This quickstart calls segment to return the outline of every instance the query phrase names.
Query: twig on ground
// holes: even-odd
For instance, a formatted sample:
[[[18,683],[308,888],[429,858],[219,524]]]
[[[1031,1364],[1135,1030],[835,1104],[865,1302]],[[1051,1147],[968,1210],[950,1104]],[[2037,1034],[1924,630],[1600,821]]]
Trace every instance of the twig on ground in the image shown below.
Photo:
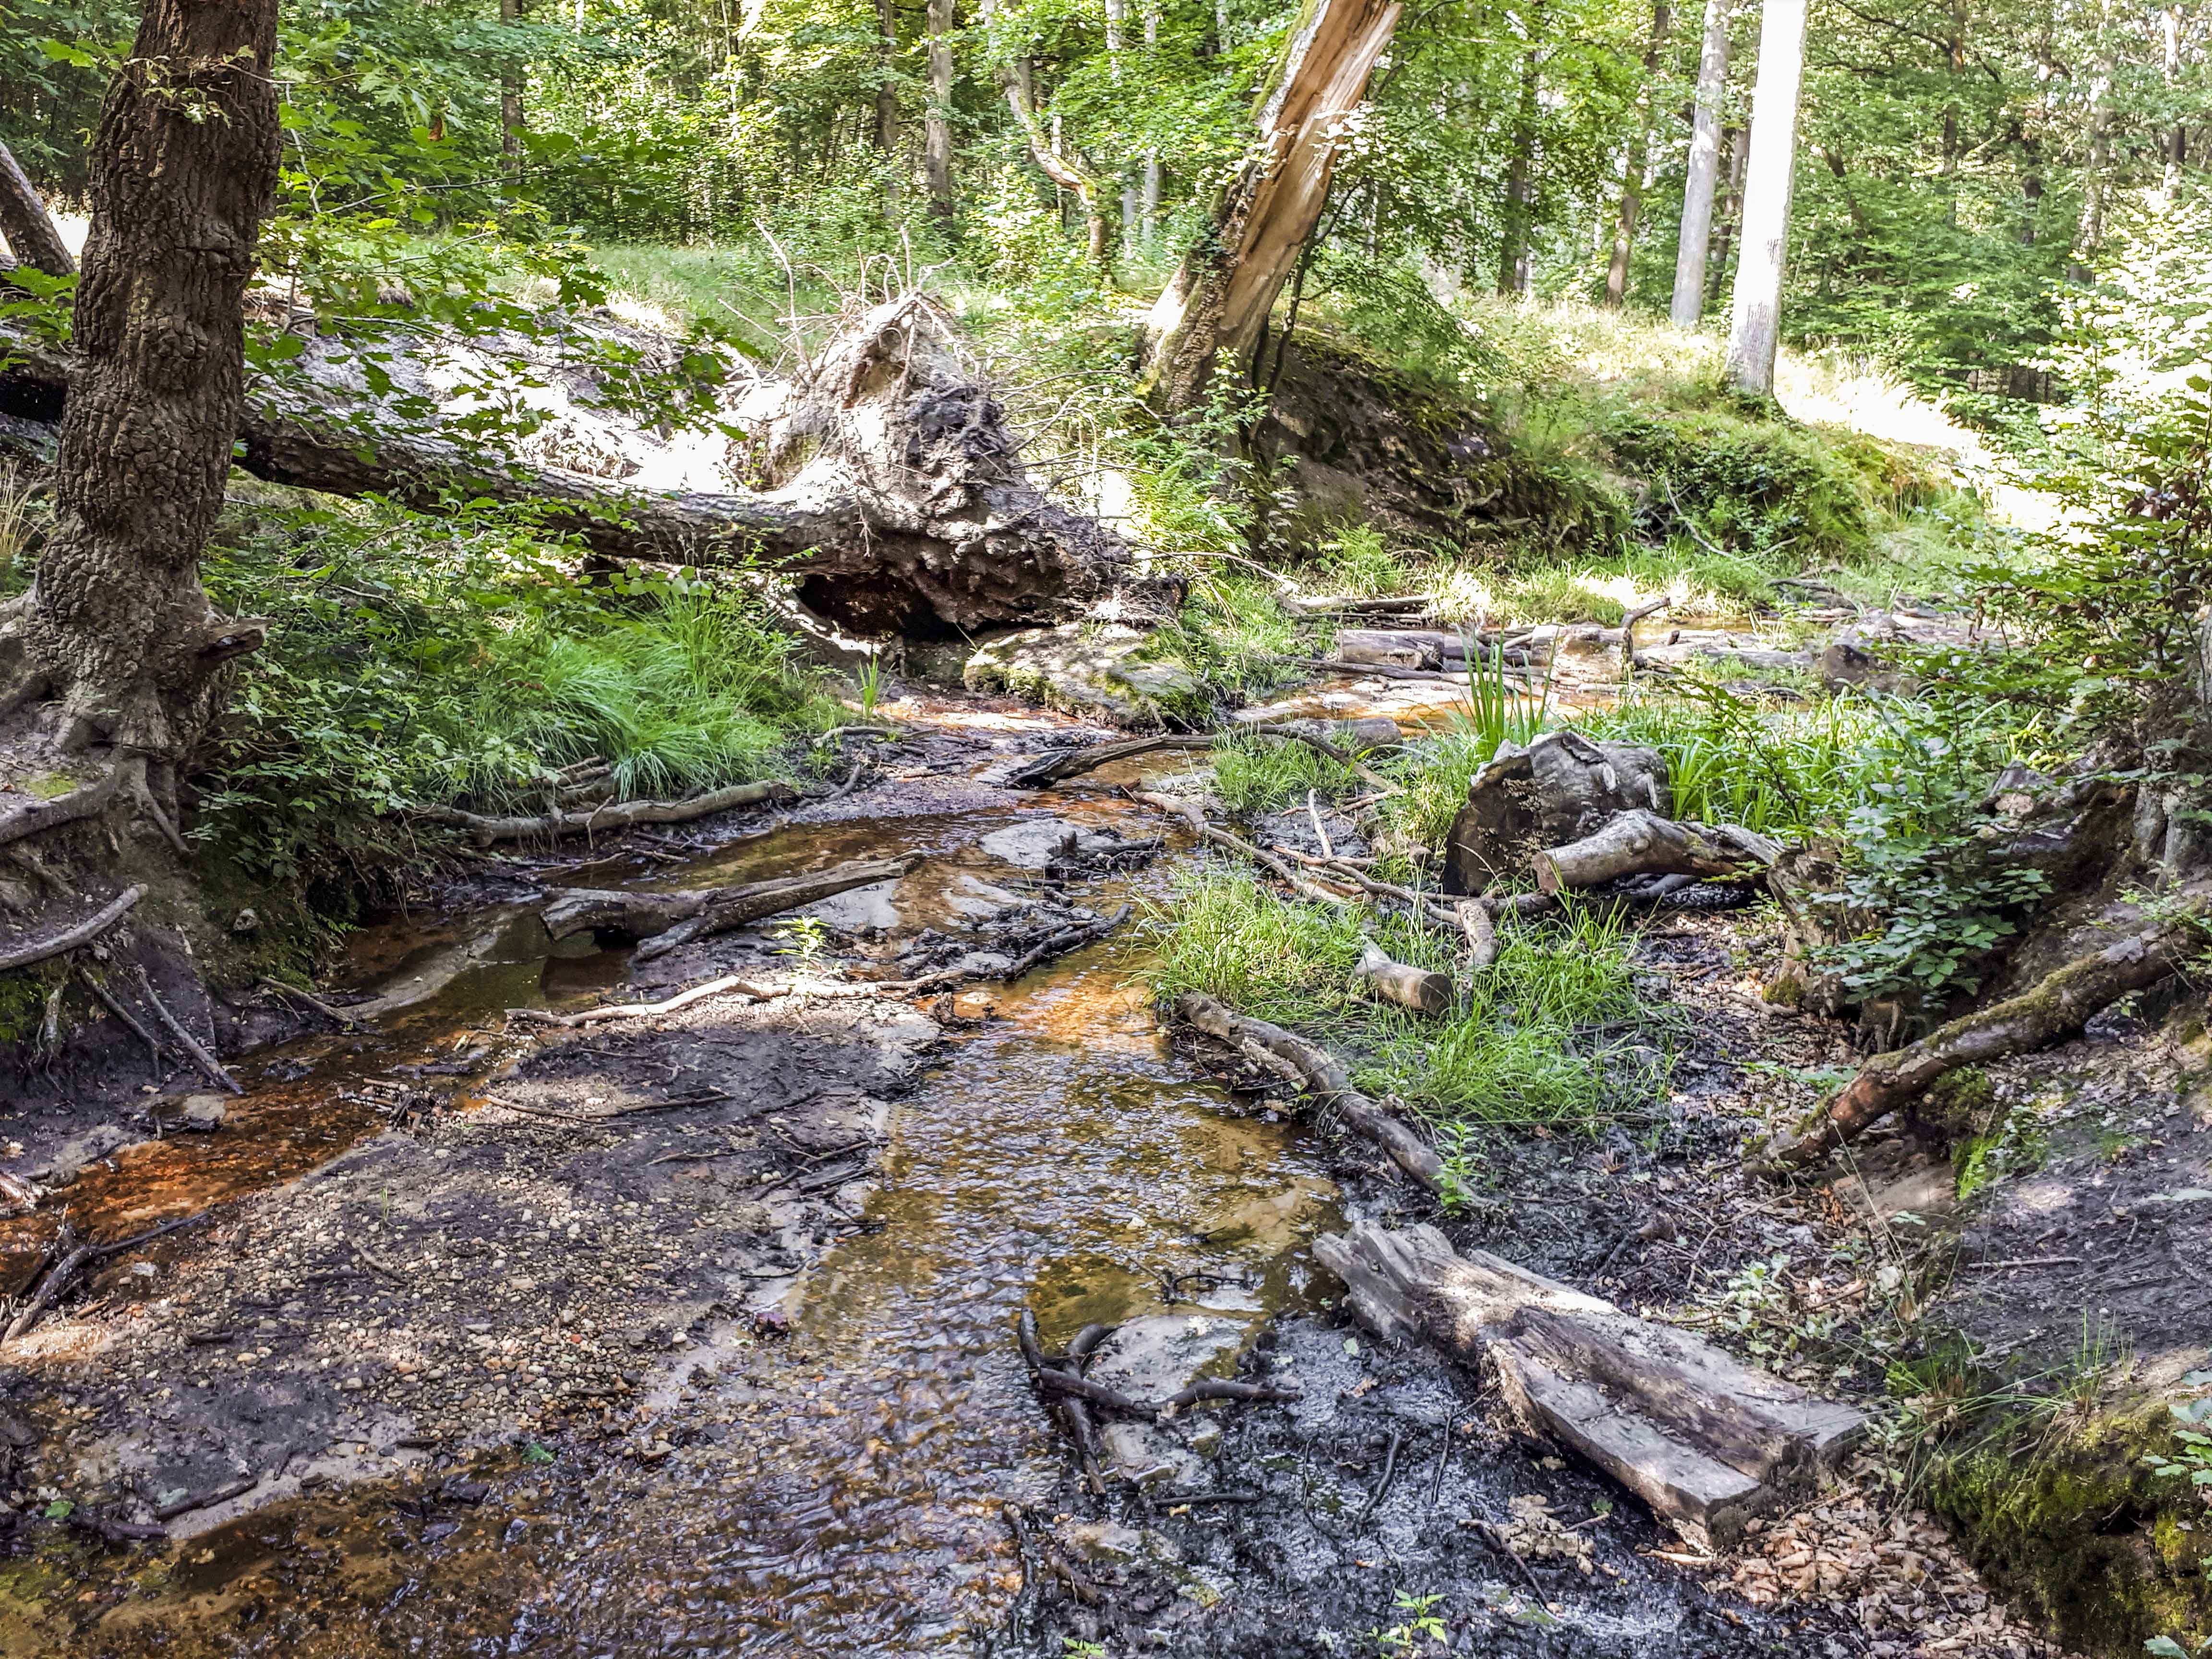
[[[264,977],[257,981],[262,987],[289,999],[295,1000],[337,1023],[343,1029],[351,1030],[360,1029],[362,1023],[342,1009],[328,1003],[309,993],[268,977]]]
[[[135,969],[143,994],[160,1022],[208,1079],[217,1083],[234,1095],[243,1095],[242,1088],[210,1051],[206,1048],[160,999],[143,965]]]

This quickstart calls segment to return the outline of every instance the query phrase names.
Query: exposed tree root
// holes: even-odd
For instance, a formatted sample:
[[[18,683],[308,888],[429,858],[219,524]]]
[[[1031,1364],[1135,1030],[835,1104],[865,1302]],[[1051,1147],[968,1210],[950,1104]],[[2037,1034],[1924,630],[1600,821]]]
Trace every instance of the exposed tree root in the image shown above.
[[[1271,1067],[1309,1090],[1350,1128],[1376,1145],[1407,1175],[1431,1193],[1441,1189],[1441,1165],[1437,1153],[1408,1126],[1379,1103],[1351,1088],[1345,1066],[1324,1050],[1279,1026],[1237,1013],[1213,998],[1194,993],[1177,998],[1174,1009],[1177,1019],[1252,1058],[1272,1057]]]
[[[244,1093],[243,1089],[208,1048],[184,1024],[160,998],[143,965],[136,970],[141,990],[159,1021],[208,1079],[217,1084],[235,1096]]]
[[[0,1341],[14,1341],[27,1333],[41,1316],[61,1298],[86,1269],[107,1258],[206,1219],[208,1212],[169,1221],[135,1236],[107,1244],[94,1241],[77,1243],[65,1221],[54,1250],[58,1259],[44,1277],[36,1293],[0,1336]]]
[[[95,778],[70,791],[47,799],[32,800],[0,812],[0,845],[33,836],[70,823],[92,817],[103,811],[121,781],[118,769],[107,767]]]
[[[2201,943],[2202,933],[2194,920],[2164,923],[2076,959],[2050,974],[2027,992],[1947,1024],[1905,1048],[1874,1056],[1809,1127],[1771,1142],[1763,1159],[1769,1168],[1785,1170],[1807,1164],[1917,1097],[1946,1073],[1960,1067],[1984,1064],[2012,1053],[2045,1047],[2078,1031],[2093,1016],[2124,995],[2148,988],[2176,970]]]
[[[13,971],[39,963],[90,942],[120,920],[143,896],[145,889],[135,884],[88,918],[44,939],[0,951],[0,974]]]

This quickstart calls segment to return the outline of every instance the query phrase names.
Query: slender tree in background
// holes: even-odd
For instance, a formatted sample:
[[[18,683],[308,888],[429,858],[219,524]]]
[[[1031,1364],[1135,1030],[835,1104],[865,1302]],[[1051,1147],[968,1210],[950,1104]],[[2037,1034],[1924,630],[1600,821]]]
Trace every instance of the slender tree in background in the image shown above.
[[[1627,154],[1604,295],[1606,308],[1620,309],[1624,303],[1633,241],[1639,222],[1653,113],[1652,83],[1665,47],[1670,25],[1670,10],[1665,0],[1657,0],[1653,8],[1650,33],[1644,60],[1644,84],[1639,95],[1635,129]]]
[[[1707,310],[1717,306],[1728,271],[1730,254],[1741,220],[1744,179],[1747,166],[1749,131],[1748,124],[1723,131],[1723,137],[1729,159],[1725,191],[1715,235],[1715,244],[1708,260],[1708,274],[1705,305]]]
[[[519,170],[525,124],[523,108],[523,65],[520,58],[511,47],[501,65],[501,151],[510,158],[510,167]],[[512,25],[521,21],[523,0],[499,0],[499,15],[502,23]]]
[[[37,689],[64,698],[66,743],[109,745],[116,772],[167,826],[176,767],[190,753],[209,714],[215,666],[258,641],[258,629],[230,626],[211,614],[197,563],[222,501],[243,403],[243,293],[253,269],[256,237],[274,191],[280,142],[273,66],[279,0],[149,0],[131,56],[115,77],[102,108],[91,155],[92,217],[74,324],[79,367],[60,425],[54,483],[55,518],[21,620]]]
[[[1714,203],[1718,179],[1722,107],[1728,68],[1729,0],[1707,0],[1686,173],[1670,316],[1675,326],[1695,327],[1703,313]]]
[[[1771,392],[1779,339],[1780,303],[1793,187],[1796,119],[1802,76],[1807,0],[1765,0],[1742,214],[1742,222],[1727,362],[1730,380],[1742,392],[1762,394]]]
[[[1539,52],[1533,38],[1521,54],[1518,97],[1510,138],[1510,155],[1500,207],[1501,236],[1496,290],[1502,296],[1526,292],[1530,280],[1529,244],[1533,224],[1534,170],[1539,111]]]
[[[951,36],[957,24],[955,0],[927,0],[927,66],[930,95],[925,119],[924,167],[932,211],[948,223],[955,214],[951,120],[954,89],[954,68]]]
[[[1273,305],[1323,211],[1345,121],[1364,100],[1371,70],[1394,36],[1402,8],[1398,0],[1316,0],[1289,40],[1275,84],[1259,113],[1259,149],[1232,179],[1213,216],[1212,231],[1187,254],[1146,320],[1147,389],[1159,405],[1173,412],[1188,410],[1201,398],[1218,353],[1242,362],[1254,352]]]
[[[27,266],[53,276],[72,275],[76,268],[40,195],[5,145],[0,143],[0,234],[16,260]]]
[[[2091,68],[2089,90],[2089,146],[2075,257],[2069,264],[2069,276],[2076,283],[2088,283],[2104,240],[2106,179],[2110,165],[2111,94],[2114,65],[2111,47],[2103,46]],[[2100,9],[2103,21],[2110,23],[2110,5]]]
[[[1157,241],[1158,216],[1161,203],[1162,176],[1158,151],[1149,149],[1144,156],[1141,190],[1140,239],[1148,249]],[[1144,0],[1144,40],[1149,59],[1158,52],[1160,0]]]

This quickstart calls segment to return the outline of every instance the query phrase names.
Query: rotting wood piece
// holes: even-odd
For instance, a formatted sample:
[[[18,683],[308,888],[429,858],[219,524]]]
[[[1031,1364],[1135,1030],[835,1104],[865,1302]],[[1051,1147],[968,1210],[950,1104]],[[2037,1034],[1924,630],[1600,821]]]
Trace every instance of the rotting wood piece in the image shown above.
[[[1304,1086],[1349,1128],[1380,1147],[1402,1171],[1431,1193],[1441,1190],[1441,1164],[1438,1155],[1413,1129],[1377,1102],[1352,1088],[1345,1066],[1327,1051],[1278,1025],[1237,1013],[1212,997],[1192,992],[1176,998],[1173,1011],[1177,1019]]]
[[[1316,1241],[1316,1256],[1349,1287],[1348,1305],[1363,1324],[1384,1340],[1425,1339],[1465,1364],[1488,1363],[1523,1425],[1560,1442],[1621,1481],[1686,1537],[1705,1548],[1725,1547],[1753,1516],[1771,1512],[1810,1488],[1865,1430],[1862,1414],[1740,1362],[1692,1334],[1649,1322],[1484,1251],[1459,1255],[1441,1232],[1426,1225],[1391,1232],[1365,1223]]]
[[[1584,838],[1538,852],[1533,862],[1540,890],[1550,893],[1595,886],[1634,873],[1678,873],[1700,877],[1735,874],[1751,866],[1769,867],[1781,856],[1780,844],[1760,834],[1734,825],[1712,826],[1665,818],[1646,809],[1624,811]]]
[[[1454,997],[1453,983],[1447,975],[1396,961],[1369,941],[1353,973],[1364,989],[1380,999],[1427,1015],[1441,1014],[1451,1006]]]
[[[2194,918],[2153,927],[2071,961],[2017,996],[1954,1019],[1905,1048],[1873,1056],[1808,1127],[1776,1138],[1760,1161],[1775,1170],[1802,1166],[1862,1132],[1891,1111],[1917,1097],[1941,1077],[1962,1066],[1982,1065],[2012,1053],[2045,1047],[2080,1030],[2093,1016],[2124,995],[2148,988],[2176,970],[2201,945],[2201,929]]]

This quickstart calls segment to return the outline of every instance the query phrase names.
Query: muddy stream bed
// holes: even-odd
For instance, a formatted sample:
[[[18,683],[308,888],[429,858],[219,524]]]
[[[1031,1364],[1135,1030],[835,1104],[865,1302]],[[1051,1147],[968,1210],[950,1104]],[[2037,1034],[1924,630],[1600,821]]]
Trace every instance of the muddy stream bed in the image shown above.
[[[1149,864],[1064,879],[1044,867],[1064,827],[1155,835],[1103,775],[1043,797],[993,786],[989,767],[1051,732],[1043,719],[922,738],[927,766],[677,861],[629,853],[531,878],[586,884],[738,883],[863,857],[915,854],[907,875],[741,933],[686,948],[634,975],[627,952],[550,939],[523,902],[358,939],[355,978],[382,987],[430,974],[436,994],[376,1031],[297,1038],[240,1064],[246,1089],[215,1134],[112,1131],[66,1190],[76,1224],[106,1237],[205,1210],[208,1220],[129,1255],[16,1347],[0,1400],[16,1525],[0,1571],[0,1653],[723,1655],[1548,1653],[1580,1656],[1863,1652],[1825,1616],[1783,1618],[1711,1592],[1630,1499],[1510,1430],[1474,1378],[1422,1352],[1380,1352],[1340,1321],[1307,1247],[1348,1214],[1413,1219],[1427,1212],[1359,1152],[1211,1082],[1155,1024],[1130,928],[1022,977],[915,1003],[842,996],[701,1004],[668,1018],[549,1033],[504,1023],[509,1006],[577,1007],[727,973],[876,973],[915,949],[981,950],[1027,905],[1090,915],[1169,898],[1178,846]],[[1091,1494],[1033,1394],[1011,1334],[1026,1308],[1050,1347],[1086,1324],[1145,1317],[1208,1368],[1297,1388],[1295,1403],[1204,1407],[1156,1442],[1132,1441],[1105,1496]],[[1493,1243],[1549,1271],[1573,1267],[1620,1220],[1601,1196],[1584,1221],[1554,1208],[1493,1217]],[[101,1127],[63,1102],[8,1120],[27,1162]],[[0,1223],[0,1267],[21,1285],[52,1231],[48,1212]],[[1574,1177],[1589,1147],[1534,1150],[1531,1182]],[[1389,1647],[1422,1596],[1442,1639]],[[113,1534],[177,1505],[164,1542]],[[1524,1518],[1518,1559],[1484,1529]]]

